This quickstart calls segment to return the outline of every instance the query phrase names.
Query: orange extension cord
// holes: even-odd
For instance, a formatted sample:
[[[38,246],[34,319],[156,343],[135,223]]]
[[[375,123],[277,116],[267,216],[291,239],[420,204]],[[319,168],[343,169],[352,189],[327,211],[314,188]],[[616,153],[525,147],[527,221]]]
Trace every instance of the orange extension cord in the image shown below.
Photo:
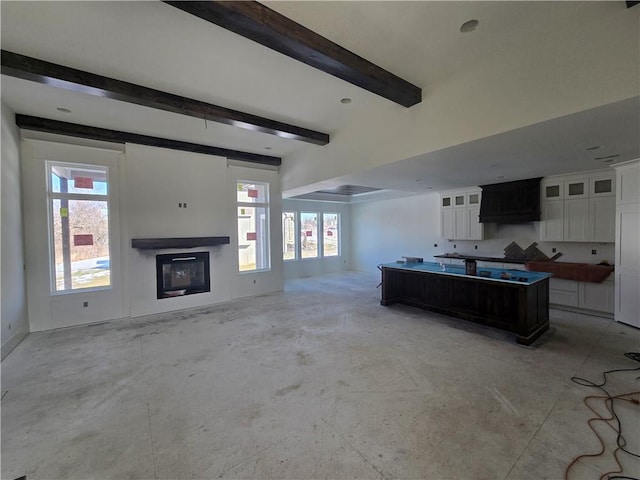
[[[572,467],[583,458],[596,458],[602,456],[605,452],[606,448],[603,440],[596,430],[593,425],[596,422],[603,422],[612,429],[620,436],[619,426],[619,422],[617,427],[609,423],[613,420],[619,421],[613,410],[613,400],[625,401],[636,405],[640,405],[640,391],[613,396],[588,396],[583,399],[583,402],[587,407],[595,416],[588,420],[588,425],[599,441],[601,447],[600,451],[596,453],[584,454],[577,456],[565,469],[564,479],[569,480],[569,473]],[[617,465],[618,469],[614,471],[610,471],[603,474],[598,479],[603,480],[606,478],[614,478],[629,479],[634,478],[625,476],[617,477],[608,477],[623,472],[622,466],[618,457],[618,453],[626,446],[626,441],[623,436],[619,438],[621,442],[614,451],[613,455]],[[605,406],[610,416],[606,418],[598,413],[589,403],[590,399],[605,400]]]

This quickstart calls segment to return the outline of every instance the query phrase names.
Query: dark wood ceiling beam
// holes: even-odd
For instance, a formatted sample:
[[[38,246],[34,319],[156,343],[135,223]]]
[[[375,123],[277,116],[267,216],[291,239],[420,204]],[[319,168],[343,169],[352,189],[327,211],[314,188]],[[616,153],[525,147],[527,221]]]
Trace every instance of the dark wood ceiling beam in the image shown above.
[[[165,1],[163,2],[236,33],[286,55],[404,106],[410,107],[422,101],[422,93],[420,88],[391,73],[301,25],[255,1]]]
[[[196,100],[87,72],[2,50],[1,55],[1,74],[96,96],[104,97],[180,114],[260,132],[319,145],[329,144],[329,135],[324,133],[311,130]]]
[[[281,157],[270,156],[199,144],[113,130],[82,125],[19,114],[15,114],[16,125],[20,128],[36,131],[115,143],[130,143],[210,155],[225,157],[230,159],[275,166],[281,166]]]

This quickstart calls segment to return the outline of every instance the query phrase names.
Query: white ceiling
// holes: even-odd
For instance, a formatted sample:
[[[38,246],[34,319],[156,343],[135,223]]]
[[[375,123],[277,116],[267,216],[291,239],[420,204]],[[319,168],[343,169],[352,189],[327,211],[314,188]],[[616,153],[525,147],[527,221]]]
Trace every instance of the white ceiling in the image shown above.
[[[348,124],[389,109],[389,101],[160,2],[1,2],[1,48],[52,62],[335,135]],[[431,91],[485,59],[536,41],[572,22],[591,21],[606,9],[625,8],[622,2],[471,2],[268,2],[268,6],[422,88],[425,100]],[[593,158],[617,153],[616,162],[640,157],[638,136],[640,109],[637,97],[557,119],[323,182],[325,187],[349,183],[405,192],[423,192],[603,167],[607,166]],[[64,90],[2,75],[2,99],[14,112],[70,122],[282,157],[293,155],[301,149],[322,147],[126,103]],[[482,21],[476,33],[460,34],[459,25],[473,17]],[[339,102],[344,96],[354,99],[348,106]],[[597,152],[584,150],[592,145],[603,145]],[[72,113],[61,113],[57,107],[70,109]]]

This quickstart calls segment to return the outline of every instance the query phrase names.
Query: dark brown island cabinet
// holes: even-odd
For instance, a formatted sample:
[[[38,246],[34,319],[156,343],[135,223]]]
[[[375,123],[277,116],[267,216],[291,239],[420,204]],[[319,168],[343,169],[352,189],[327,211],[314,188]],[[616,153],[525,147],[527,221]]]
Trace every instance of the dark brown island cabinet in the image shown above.
[[[488,268],[479,270],[477,275],[466,275],[464,266],[444,265],[428,262],[422,263],[392,263],[379,265],[382,275],[382,294],[381,305],[385,306],[400,303],[475,322],[502,329],[516,334],[516,343],[530,345],[549,328],[549,279],[552,275],[548,273]]]

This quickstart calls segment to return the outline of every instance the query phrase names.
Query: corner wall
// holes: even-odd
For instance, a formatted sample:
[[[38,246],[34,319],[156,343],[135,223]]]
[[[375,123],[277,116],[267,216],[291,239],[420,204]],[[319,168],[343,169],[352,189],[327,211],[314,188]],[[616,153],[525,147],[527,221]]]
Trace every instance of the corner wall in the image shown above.
[[[342,203],[315,201],[284,199],[282,211],[311,212],[318,212],[319,216],[325,213],[340,213],[340,255],[336,257],[301,259],[284,262],[284,279],[301,278],[349,270],[351,266],[351,205]]]
[[[416,256],[423,257],[425,261],[434,261],[433,255],[456,252],[462,254],[492,257],[504,257],[504,247],[514,241],[524,248],[535,242],[546,255],[553,256],[552,248],[563,254],[560,261],[573,262],[598,263],[603,260],[614,263],[615,243],[561,242],[539,242],[539,222],[508,225],[489,224],[485,226],[485,241],[472,241],[448,240],[442,237],[439,200],[438,192],[410,197],[352,205],[352,265],[354,270],[374,272],[377,264],[393,262],[404,256]],[[591,254],[592,250],[596,250],[596,255]]]
[[[2,102],[1,107],[1,167],[0,171],[1,183],[1,280],[0,284],[1,324],[1,336],[2,340],[1,355],[3,359],[29,332],[27,312],[26,285],[24,267],[25,260],[23,242],[22,202],[20,151],[20,138],[18,129],[15,124],[14,113]]]

